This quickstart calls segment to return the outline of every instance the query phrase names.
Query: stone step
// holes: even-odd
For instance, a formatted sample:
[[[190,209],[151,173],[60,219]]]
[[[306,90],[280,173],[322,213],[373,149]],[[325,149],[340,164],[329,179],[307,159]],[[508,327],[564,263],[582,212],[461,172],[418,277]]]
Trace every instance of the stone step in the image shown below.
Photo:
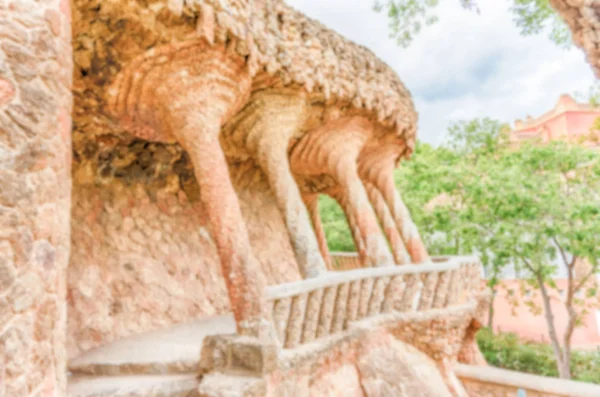
[[[218,334],[232,334],[236,332],[236,325],[232,315],[226,315],[200,319],[189,323],[181,324],[163,330],[155,331],[122,339],[89,351],[74,359],[69,362],[69,371],[74,374],[81,375],[108,376],[139,375],[155,375],[197,373],[203,341],[206,336]]]
[[[198,388],[198,397],[264,397],[267,393],[266,384],[263,379],[250,376],[225,374],[219,373],[211,373],[203,377]]]
[[[197,397],[199,381],[197,374],[180,374],[178,375],[157,375],[123,376],[107,377],[101,376],[97,377],[79,375],[71,376],[68,381],[67,397]]]

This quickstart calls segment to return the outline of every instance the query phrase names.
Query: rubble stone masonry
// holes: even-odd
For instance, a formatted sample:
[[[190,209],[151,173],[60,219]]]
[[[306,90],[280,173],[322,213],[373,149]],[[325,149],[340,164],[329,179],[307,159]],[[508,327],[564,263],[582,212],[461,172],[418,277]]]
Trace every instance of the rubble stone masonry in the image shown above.
[[[66,270],[69,259],[71,186],[71,78],[72,62],[70,12],[68,0],[0,0],[0,396],[64,396],[66,385],[65,329],[66,325]]]

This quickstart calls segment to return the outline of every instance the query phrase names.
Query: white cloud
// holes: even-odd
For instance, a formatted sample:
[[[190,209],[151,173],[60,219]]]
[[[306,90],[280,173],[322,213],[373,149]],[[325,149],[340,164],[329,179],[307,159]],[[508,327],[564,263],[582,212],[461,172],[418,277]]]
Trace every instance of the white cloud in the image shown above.
[[[586,90],[595,81],[590,68],[585,62],[583,52],[576,48],[564,50],[551,43],[545,35],[522,37],[513,22],[506,0],[478,0],[480,14],[462,9],[459,0],[446,0],[438,7],[439,23],[424,29],[408,49],[399,48],[388,36],[386,16],[372,11],[372,0],[286,0],[293,6],[352,40],[369,48],[396,70],[412,93],[419,115],[419,138],[430,143],[440,143],[444,137],[447,125],[454,120],[488,116],[509,122],[543,113],[553,107],[560,94]]]

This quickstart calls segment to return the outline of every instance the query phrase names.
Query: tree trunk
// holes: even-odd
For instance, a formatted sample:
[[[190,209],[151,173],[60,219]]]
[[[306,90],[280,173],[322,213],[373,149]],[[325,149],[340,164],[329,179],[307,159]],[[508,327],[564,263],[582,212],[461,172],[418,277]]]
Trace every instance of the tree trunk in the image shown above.
[[[568,294],[569,294],[568,298],[565,304],[569,317],[569,319],[565,331],[563,342],[563,362],[566,363],[563,372],[565,374],[564,379],[570,379],[571,377],[570,369],[571,355],[571,339],[576,325],[577,317],[577,313],[573,306],[573,297],[574,293],[571,285],[570,284]],[[574,280],[570,280],[571,284]]]
[[[495,291],[493,287],[489,287],[492,293],[490,303],[488,310],[488,317],[487,326],[489,329],[493,331],[493,325],[494,307],[495,295]]]
[[[559,377],[565,379],[571,379],[570,364],[570,348],[565,347],[564,350],[563,354],[563,358],[559,361],[557,361],[557,365],[559,370]]]
[[[571,379],[570,370],[570,362],[565,360],[566,355],[560,345],[559,339],[556,330],[553,313],[550,302],[550,298],[542,276],[539,274],[535,274],[540,288],[544,309],[545,318],[547,323],[549,336],[557,363],[557,368],[559,373],[559,377],[565,379]]]

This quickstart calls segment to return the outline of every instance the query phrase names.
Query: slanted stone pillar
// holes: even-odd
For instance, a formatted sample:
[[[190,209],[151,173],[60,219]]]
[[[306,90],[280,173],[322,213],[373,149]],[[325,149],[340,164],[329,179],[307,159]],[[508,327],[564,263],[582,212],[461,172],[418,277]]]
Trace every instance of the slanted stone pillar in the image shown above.
[[[365,186],[369,199],[372,204],[376,214],[380,221],[385,234],[391,247],[396,265],[409,264],[411,260],[404,243],[399,233],[393,218],[389,211],[384,199],[379,191],[369,182],[365,182]]]
[[[72,64],[70,10],[69,1],[47,0],[42,2],[30,0],[0,1],[0,396],[66,396],[66,273],[70,249],[71,153]]]
[[[409,211],[401,197],[401,196],[395,185],[393,175],[393,168],[386,170],[381,170],[374,182],[382,194],[387,204],[405,243],[413,263],[422,263],[429,261],[429,256],[416,226],[413,221]]]
[[[134,61],[124,70],[115,83],[116,88],[112,104],[113,111],[132,132],[144,138],[162,141],[178,141],[189,154],[200,189],[200,197],[208,217],[212,237],[215,242],[230,299],[231,307],[237,323],[238,333],[244,335],[259,336],[268,328],[264,300],[265,280],[250,245],[246,226],[242,216],[237,196],[229,176],[228,166],[219,141],[220,130],[223,123],[247,101],[252,81],[243,61],[221,46],[211,47],[202,41],[173,45],[154,50],[144,58]]]
[[[363,180],[371,184],[378,190],[386,204],[400,234],[413,263],[422,263],[429,260],[429,256],[421,238],[417,228],[412,219],[409,211],[402,199],[394,181],[394,172],[396,159],[399,155],[397,145],[380,145],[374,150],[364,150],[361,154],[359,160],[359,171]]]
[[[309,215],[296,182],[290,170],[288,158],[288,149],[291,137],[298,135],[305,122],[309,105],[305,94],[296,90],[282,88],[262,91],[253,94],[249,103],[233,122],[235,131],[225,131],[225,135],[241,136],[245,137],[245,147],[255,159],[266,175],[287,227],[289,236],[300,271],[306,279],[315,277],[327,271],[324,260],[320,253],[317,238],[311,226]]]
[[[318,203],[319,201],[319,195],[315,193],[316,194],[303,194],[302,198],[306,206],[310,216],[321,254],[328,268],[331,269],[332,263],[326,237],[320,215]]]
[[[344,213],[349,228],[361,263],[364,264],[368,262],[368,256],[366,243],[363,237],[364,236],[359,227],[359,223],[355,217],[355,212],[349,203],[347,192],[340,188],[328,190],[328,195],[336,201]]]
[[[338,185],[335,189],[327,193],[338,200],[346,213],[362,263],[366,266],[383,266],[392,265],[394,260],[387,246],[386,240],[382,234],[362,183],[358,175],[357,164],[357,158],[363,146],[371,134],[372,126],[368,120],[358,117],[353,117],[332,120],[316,130],[309,132],[292,150],[290,162],[295,173],[306,175],[317,175],[325,173],[331,175],[337,181]]]

